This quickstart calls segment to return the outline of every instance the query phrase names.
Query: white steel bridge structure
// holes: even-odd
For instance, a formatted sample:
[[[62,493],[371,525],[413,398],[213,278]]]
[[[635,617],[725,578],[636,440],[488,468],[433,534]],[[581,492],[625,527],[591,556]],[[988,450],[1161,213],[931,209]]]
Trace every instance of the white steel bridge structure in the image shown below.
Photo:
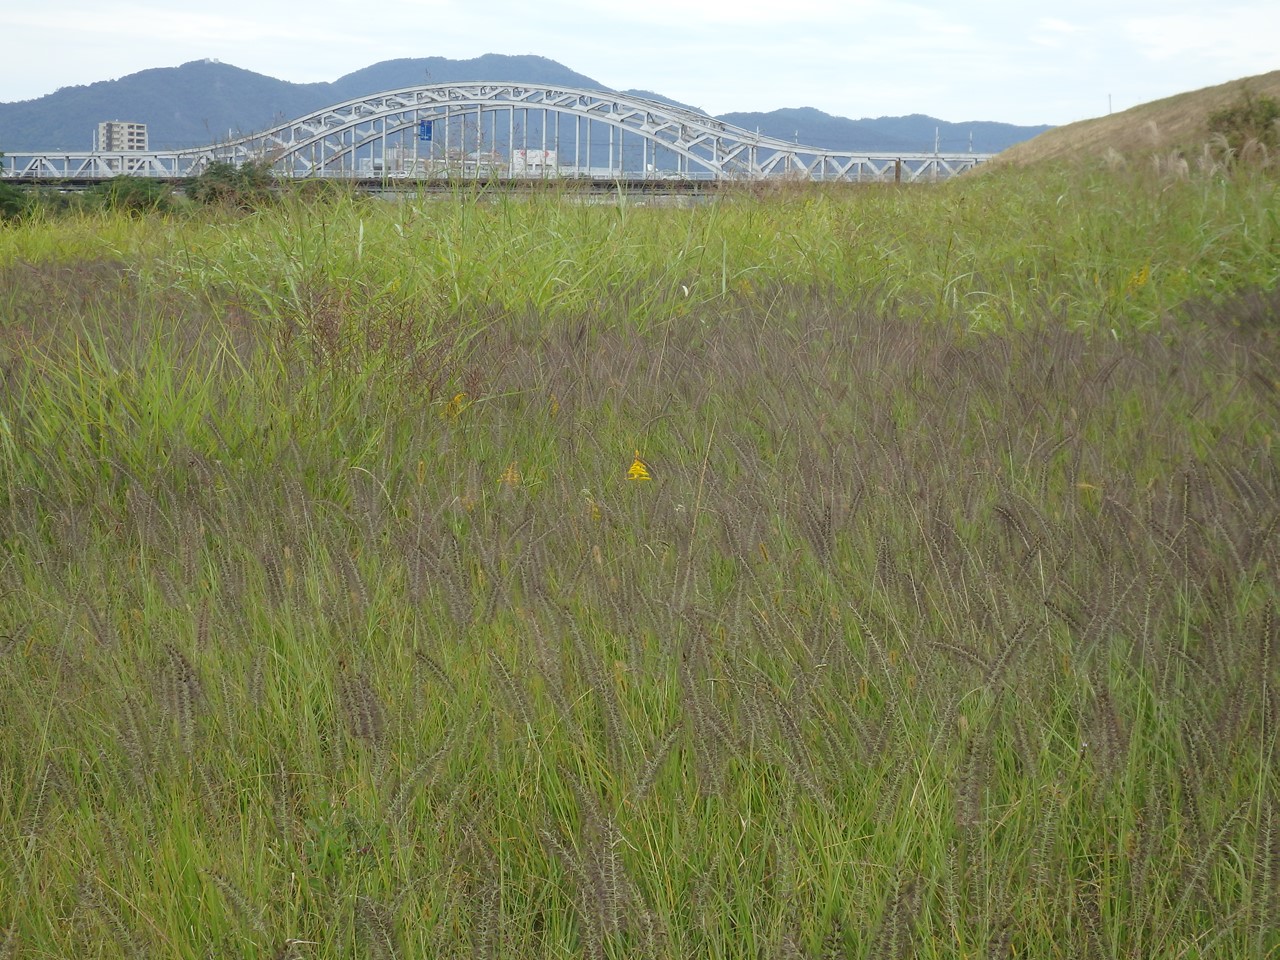
[[[197,148],[143,152],[13,152],[4,157],[6,179],[84,183],[123,175],[178,180],[198,176],[213,163],[264,163],[279,178],[332,178],[372,183],[476,178],[490,180],[571,179],[629,182],[685,182],[782,179],[845,182],[941,180],[968,170],[992,156],[988,154],[876,153],[822,149],[760,135],[671,104],[613,92],[515,83],[478,82],[418,85],[346,101],[261,132]]]

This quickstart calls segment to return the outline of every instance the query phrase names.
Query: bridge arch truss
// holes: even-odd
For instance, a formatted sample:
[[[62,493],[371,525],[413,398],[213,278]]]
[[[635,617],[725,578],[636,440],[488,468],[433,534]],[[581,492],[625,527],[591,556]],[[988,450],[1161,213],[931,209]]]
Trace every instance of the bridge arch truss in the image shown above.
[[[199,175],[213,163],[263,161],[280,177],[373,180],[456,178],[586,178],[594,180],[722,180],[909,181],[943,179],[974,167],[989,155],[921,153],[874,154],[822,149],[759,135],[677,106],[626,94],[542,85],[476,82],[420,85],[346,101],[258,133],[199,148],[162,152],[99,153],[17,152],[7,157],[7,176],[23,179],[91,180],[122,175],[178,179]]]

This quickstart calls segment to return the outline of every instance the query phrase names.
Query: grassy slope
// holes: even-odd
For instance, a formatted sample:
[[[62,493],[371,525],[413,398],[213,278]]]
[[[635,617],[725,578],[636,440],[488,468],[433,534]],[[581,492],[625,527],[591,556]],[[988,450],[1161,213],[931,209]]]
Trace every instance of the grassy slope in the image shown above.
[[[1111,150],[1135,159],[1176,150],[1197,154],[1209,137],[1207,118],[1213,112],[1236,103],[1246,91],[1280,99],[1280,74],[1279,70],[1272,72],[1170,97],[1137,106],[1113,115],[1081,121],[1056,128],[1001,153],[995,160],[995,165],[1032,165],[1045,161],[1068,160],[1096,160]]]
[[[694,210],[580,205],[557,198],[290,206],[241,219],[71,220],[0,233],[0,544],[0,956],[1008,956],[1271,956],[1280,945],[1280,785],[1277,781],[1277,357],[1274,337],[1277,190],[1262,177],[1167,183],[1132,173],[1004,174],[942,189],[736,196]],[[655,479],[627,479],[638,450]]]

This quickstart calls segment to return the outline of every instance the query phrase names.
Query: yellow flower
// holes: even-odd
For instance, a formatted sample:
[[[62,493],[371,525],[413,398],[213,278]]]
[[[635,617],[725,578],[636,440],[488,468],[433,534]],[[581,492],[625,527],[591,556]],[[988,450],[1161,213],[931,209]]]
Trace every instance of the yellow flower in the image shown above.
[[[457,419],[461,412],[468,404],[468,395],[464,392],[457,392],[446,405],[441,414],[441,419]]]
[[[652,476],[647,463],[640,456],[638,450],[636,450],[633,464],[629,468],[627,474],[628,478],[632,480],[642,480],[640,481],[652,480]]]
[[[1150,264],[1146,264],[1142,268],[1131,275],[1126,284],[1126,293],[1132,294],[1143,287],[1149,282],[1151,273]]]
[[[521,481],[521,475],[514,460],[508,466],[503,474],[499,479],[498,483],[513,487],[520,485]]]

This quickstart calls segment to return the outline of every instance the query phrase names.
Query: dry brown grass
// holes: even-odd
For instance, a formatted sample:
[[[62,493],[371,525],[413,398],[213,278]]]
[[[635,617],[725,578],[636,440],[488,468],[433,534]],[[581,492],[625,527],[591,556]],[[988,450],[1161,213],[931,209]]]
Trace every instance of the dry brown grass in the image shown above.
[[[1001,153],[990,166],[1025,166],[1046,161],[1093,160],[1117,154],[1129,160],[1145,161],[1148,156],[1166,154],[1176,149],[1195,154],[1210,137],[1208,118],[1214,112],[1239,101],[1247,93],[1280,99],[1280,70],[1145,103],[1115,114],[1081,121],[1053,129]]]

